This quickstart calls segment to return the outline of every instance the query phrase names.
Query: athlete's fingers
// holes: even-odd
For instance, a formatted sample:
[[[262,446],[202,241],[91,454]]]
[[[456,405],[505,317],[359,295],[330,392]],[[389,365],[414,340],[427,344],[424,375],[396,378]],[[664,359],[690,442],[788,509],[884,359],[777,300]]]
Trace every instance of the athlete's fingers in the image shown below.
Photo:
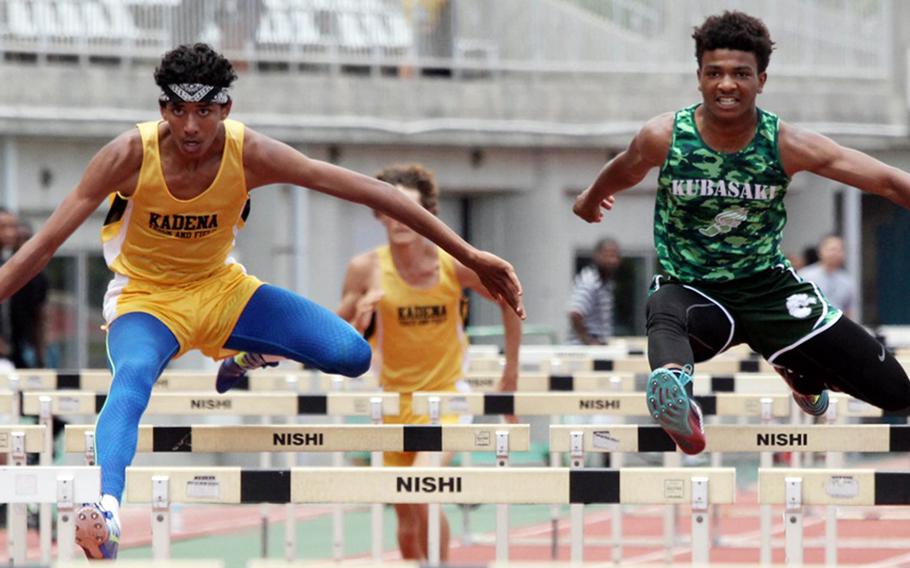
[[[519,317],[522,319],[526,318],[524,311],[523,300],[522,296],[523,292],[521,284],[512,266],[508,264],[507,273],[507,283],[509,295],[507,301]]]

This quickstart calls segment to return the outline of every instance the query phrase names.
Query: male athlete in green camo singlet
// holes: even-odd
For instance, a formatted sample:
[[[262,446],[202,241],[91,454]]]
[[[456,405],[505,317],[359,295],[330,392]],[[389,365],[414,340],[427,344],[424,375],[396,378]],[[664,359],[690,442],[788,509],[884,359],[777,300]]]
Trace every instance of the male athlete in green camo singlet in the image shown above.
[[[756,135],[746,148],[737,153],[724,153],[713,150],[704,143],[695,126],[695,105],[676,113],[670,151],[660,171],[654,221],[654,240],[661,267],[667,275],[685,282],[700,280],[721,281],[749,276],[787,261],[779,247],[787,217],[783,201],[790,180],[780,163],[777,142],[779,123],[777,116],[760,110]]]
[[[817,286],[800,279],[779,250],[786,217],[783,200],[792,175],[805,170],[886,198],[910,210],[910,175],[862,153],[842,146],[822,135],[795,127],[758,108],[755,100],[764,87],[773,43],[763,22],[738,11],[710,17],[694,32],[701,104],[650,119],[627,147],[604,167],[593,184],[577,198],[573,211],[587,222],[599,222],[614,205],[614,195],[641,182],[652,168],[661,167],[654,220],[656,246],[663,274],[655,276],[647,306],[648,357],[652,370],[646,396],[650,413],[683,451],[693,454],[705,448],[700,407],[690,398],[692,366],[742,342],[764,356],[788,382],[801,409],[816,416],[827,411],[827,389],[839,390],[889,411],[910,409],[910,381],[902,367],[876,340],[829,303]]]

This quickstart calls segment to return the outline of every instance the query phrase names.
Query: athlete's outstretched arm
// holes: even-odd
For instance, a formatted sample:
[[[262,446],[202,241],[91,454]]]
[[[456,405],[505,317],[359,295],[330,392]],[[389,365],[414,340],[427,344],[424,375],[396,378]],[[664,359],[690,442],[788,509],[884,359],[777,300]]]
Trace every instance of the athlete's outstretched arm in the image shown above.
[[[627,149],[617,155],[604,166],[593,183],[576,199],[573,210],[576,215],[591,223],[600,222],[604,215],[603,210],[612,210],[615,194],[641,182],[650,170],[662,164],[668,154],[672,134],[674,115],[670,113],[656,117],[647,122],[633,139]]]
[[[505,343],[504,347],[505,365],[499,386],[499,390],[507,392],[515,391],[517,387],[519,364],[519,353],[522,331],[522,324],[520,319],[511,311],[507,305],[500,301]],[[474,271],[456,262],[455,264],[456,276],[462,287],[474,290],[489,300],[496,301],[485,289]]]
[[[78,184],[57,207],[42,227],[5,263],[0,268],[0,301],[5,301],[40,272],[47,264],[55,252],[78,227],[97,209],[106,196],[125,187],[133,179],[133,185],[141,165],[142,152],[137,131],[130,131],[110,142],[93,157]]]
[[[349,262],[342,289],[342,296],[340,304],[335,313],[353,325],[358,332],[362,333],[368,328],[377,304],[382,298],[382,290],[377,281],[375,273],[377,268],[378,260],[373,252],[368,252],[355,257]]]
[[[789,176],[801,171],[807,171],[857,188],[863,191],[884,197],[905,208],[910,209],[910,174],[899,169],[888,165],[860,151],[845,147],[820,134],[782,123],[780,134],[781,159]]]
[[[336,197],[368,206],[405,224],[431,240],[478,274],[484,285],[494,297],[503,299],[519,316],[524,317],[521,286],[513,268],[509,263],[492,254],[474,248],[432,214],[387,183],[325,162],[309,158],[285,144],[247,129],[244,146],[244,165],[249,189],[269,184],[288,183],[316,190]]]

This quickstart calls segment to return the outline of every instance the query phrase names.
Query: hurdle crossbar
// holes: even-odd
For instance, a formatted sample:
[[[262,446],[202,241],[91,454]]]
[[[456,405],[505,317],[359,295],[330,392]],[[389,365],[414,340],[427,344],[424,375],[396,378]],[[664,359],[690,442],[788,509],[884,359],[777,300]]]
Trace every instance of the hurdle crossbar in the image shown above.
[[[398,415],[398,393],[365,393],[343,392],[316,395],[283,393],[232,393],[221,395],[205,392],[188,392],[184,393],[156,392],[151,397],[145,415],[251,415],[264,416],[325,415],[372,416],[371,400],[379,401],[383,415]],[[46,392],[27,392],[23,394],[23,414],[38,414],[40,397],[46,396],[51,398],[52,412],[57,415],[74,414],[97,414],[101,410],[107,395],[81,392],[50,391]]]
[[[577,371],[566,373],[523,371],[519,375],[515,391],[521,392],[645,392],[648,376],[644,373],[601,371]],[[753,373],[717,374],[697,373],[693,376],[694,395],[708,395],[720,393],[759,394],[791,394],[788,385],[775,373],[767,374]],[[497,392],[501,375],[496,369],[488,371],[470,371],[461,380],[469,386],[472,392]]]
[[[691,502],[689,483],[692,478],[706,478],[709,483],[707,502],[716,504],[733,502],[735,490],[735,470],[731,468],[626,468],[619,470],[604,469],[534,468],[294,468],[287,470],[247,470],[237,467],[187,467],[179,468],[132,467],[127,469],[126,500],[133,503],[152,502],[152,478],[166,476],[169,480],[168,492],[171,502],[236,504],[243,503],[491,503],[526,504],[614,503],[635,504],[682,504]]]
[[[444,414],[506,415],[512,414],[525,415],[582,415],[593,414],[604,415],[649,416],[645,395],[641,393],[567,393],[561,392],[539,393],[465,393],[443,392],[415,392],[412,398],[412,406],[414,414],[429,415],[430,399],[435,398],[440,401],[440,412]],[[704,415],[731,416],[762,416],[762,399],[770,400],[772,417],[786,417],[790,415],[790,397],[784,394],[767,396],[722,393],[715,395],[694,397],[700,404]]]
[[[647,504],[691,504],[693,517],[693,559],[707,559],[709,546],[707,514],[709,504],[733,503],[735,491],[735,470],[731,468],[630,468],[618,470],[600,469],[576,470],[565,468],[297,468],[286,470],[244,470],[240,468],[162,468],[143,467],[127,469],[126,499],[130,502],[151,502],[153,506],[153,541],[160,544],[152,550],[156,558],[167,557],[167,509],[170,502],[235,504],[240,503],[431,503],[561,504],[614,503]],[[503,526],[497,524],[497,538],[507,538]],[[573,538],[582,539],[582,531],[573,531]]]
[[[566,392],[583,391],[635,391],[637,383],[635,374],[631,373],[598,372],[590,371],[579,371],[569,374],[560,374],[541,372],[526,371],[520,372],[516,386],[516,392],[553,392],[562,391]],[[472,392],[498,392],[501,375],[498,371],[470,371],[461,380],[469,386]]]
[[[383,425],[351,424],[347,425],[252,425],[234,426],[212,425],[174,426],[140,426],[137,452],[324,452],[347,451],[410,451],[414,452],[463,451],[497,451],[497,433],[508,432],[508,451],[528,451],[530,443],[530,430],[528,425],[475,424],[429,425]],[[93,425],[67,425],[65,432],[65,448],[67,452],[86,452],[86,433],[94,433]],[[0,430],[0,449],[2,449],[2,430]]]
[[[891,411],[881,409],[865,402],[842,393],[830,393],[831,401],[838,401],[837,412],[839,416],[848,417],[906,417],[910,416],[910,408]]]
[[[815,505],[834,505],[845,506],[910,505],[910,472],[885,472],[871,469],[779,469],[759,468],[759,504],[782,504],[790,506]]]
[[[704,427],[707,445],[705,452],[769,452],[792,451],[831,452],[910,452],[910,426],[904,425],[708,425]],[[616,425],[551,425],[550,430],[550,450],[558,452],[672,452],[678,450],[671,438],[658,426]]]
[[[780,470],[759,468],[759,504],[785,504],[785,558],[788,565],[801,565],[803,561],[803,521],[805,505],[852,506],[910,505],[910,472],[887,472],[870,469],[792,469]]]
[[[378,381],[371,375],[351,378],[308,370],[268,370],[252,370],[246,379],[242,379],[232,386],[232,391],[327,391],[334,388],[334,382],[340,382],[343,391],[377,389]],[[0,373],[0,388],[9,388],[13,377],[17,378],[20,391],[41,391],[70,390],[101,393],[109,392],[112,376],[108,370],[92,369],[71,372],[42,369],[25,369]],[[169,371],[164,371],[153,386],[154,391],[214,391],[215,377],[212,371]]]
[[[2,391],[0,394],[0,415],[5,415],[10,416],[13,412],[14,396],[12,392],[6,391]]]
[[[0,425],[0,453],[38,453],[46,451],[45,439],[46,433],[46,427],[43,425]],[[21,433],[21,437],[16,435]]]

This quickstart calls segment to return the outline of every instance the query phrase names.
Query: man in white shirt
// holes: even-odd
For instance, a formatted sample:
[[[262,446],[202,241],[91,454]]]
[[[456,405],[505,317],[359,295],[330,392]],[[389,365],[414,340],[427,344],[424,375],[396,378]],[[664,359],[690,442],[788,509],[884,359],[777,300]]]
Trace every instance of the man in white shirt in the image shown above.
[[[799,275],[806,280],[815,283],[834,306],[842,310],[849,319],[854,317],[856,297],[856,291],[851,277],[843,267],[845,253],[843,240],[838,235],[828,235],[821,240],[817,248],[819,261],[800,270]]]
[[[591,265],[585,267],[576,275],[568,309],[570,323],[569,344],[594,345],[605,345],[613,333],[615,282],[614,277],[621,261],[621,255],[618,243],[614,239],[604,238],[596,243]]]

